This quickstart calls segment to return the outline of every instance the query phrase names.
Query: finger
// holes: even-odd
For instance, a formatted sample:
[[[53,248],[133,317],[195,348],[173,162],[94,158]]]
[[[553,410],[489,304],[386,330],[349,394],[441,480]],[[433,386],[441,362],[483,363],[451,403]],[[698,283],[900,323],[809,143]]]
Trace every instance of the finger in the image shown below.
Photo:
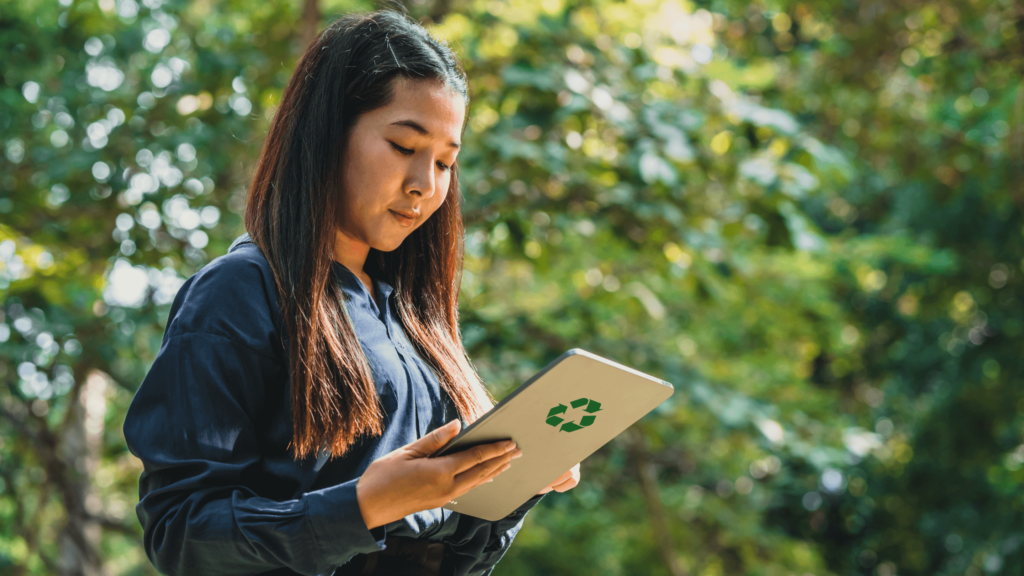
[[[500,461],[492,464],[493,460],[484,465],[466,471],[457,476],[452,487],[452,497],[455,498],[462,495],[480,485],[491,481],[501,473],[510,468],[511,462],[501,462],[502,459],[493,459]]]
[[[425,457],[434,453],[448,443],[452,438],[458,434],[461,428],[461,420],[455,419],[436,429],[418,440],[407,445],[406,449],[415,455],[421,457]]]
[[[561,476],[552,483],[552,485],[558,484],[566,480],[571,478],[573,475],[573,471],[569,470],[561,475]]]
[[[498,475],[508,469],[511,465],[511,460],[521,455],[521,451],[515,450],[501,456],[490,459],[467,470],[455,476],[453,490],[459,495],[473,488],[478,485],[492,480]]]
[[[578,465],[571,470],[569,472],[570,477],[564,481],[558,482],[553,486],[553,489],[559,492],[564,492],[578,485],[579,484],[580,476]]]
[[[516,444],[510,440],[478,445],[469,449],[453,454],[442,457],[441,460],[447,460],[450,467],[450,471],[454,474],[459,474],[490,460],[503,456],[516,449]]]
[[[568,473],[569,477],[578,483],[581,477],[579,464],[576,464]]]
[[[557,478],[548,485],[549,488],[554,486],[572,477],[572,470],[569,470]]]
[[[561,493],[573,488],[578,485],[578,481],[574,478],[570,478],[564,482],[553,487],[553,491],[554,490]]]
[[[539,492],[537,494],[545,494],[554,490],[561,492],[571,488],[578,484],[579,478],[579,463],[571,469],[563,474]],[[566,487],[566,482],[575,482],[570,486]],[[558,490],[558,486],[562,486],[562,490]]]

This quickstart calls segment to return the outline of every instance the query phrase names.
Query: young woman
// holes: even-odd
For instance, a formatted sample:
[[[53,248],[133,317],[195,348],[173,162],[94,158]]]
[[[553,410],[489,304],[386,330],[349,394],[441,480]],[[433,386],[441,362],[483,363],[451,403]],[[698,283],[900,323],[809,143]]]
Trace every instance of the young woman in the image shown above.
[[[247,231],[231,248],[186,281],[173,303],[160,352],[132,402],[123,427],[128,447],[144,464],[138,509],[147,555],[162,573],[174,575],[471,575],[488,574],[510,545],[526,514],[549,490],[566,491],[579,482],[578,465],[503,520],[491,522],[451,512],[440,507],[507,469],[520,452],[512,443],[498,442],[441,458],[425,458],[495,405],[468,360],[460,338],[456,311],[463,235],[456,168],[468,101],[464,74],[450,50],[403,14],[384,11],[342,18],[323,31],[301,58],[272,124],[251,187],[245,220]]]

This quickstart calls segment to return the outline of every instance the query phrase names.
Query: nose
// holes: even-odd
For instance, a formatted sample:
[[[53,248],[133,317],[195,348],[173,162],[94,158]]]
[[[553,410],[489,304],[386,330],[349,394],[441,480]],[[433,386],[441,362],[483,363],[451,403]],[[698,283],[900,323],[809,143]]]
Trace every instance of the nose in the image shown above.
[[[430,199],[436,192],[436,170],[441,170],[434,166],[435,159],[429,155],[425,155],[418,161],[410,164],[410,174],[407,180],[406,191],[420,196],[424,199]]]

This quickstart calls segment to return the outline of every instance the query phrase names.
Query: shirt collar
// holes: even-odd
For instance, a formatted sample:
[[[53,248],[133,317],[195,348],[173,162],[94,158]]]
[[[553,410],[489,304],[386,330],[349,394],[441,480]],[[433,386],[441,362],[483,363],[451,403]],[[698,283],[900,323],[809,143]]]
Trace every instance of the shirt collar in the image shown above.
[[[332,261],[332,268],[335,272],[336,276],[340,279],[344,291],[350,294],[358,294],[367,299],[376,307],[376,302],[373,302],[368,290],[359,278],[349,269],[338,261]],[[371,276],[371,280],[374,284],[375,288],[381,297],[381,300],[386,306],[393,291],[393,287],[385,281]]]
[[[232,252],[239,246],[247,243],[254,244],[248,232],[246,232],[241,235],[235,239],[229,247],[227,252]]]
[[[360,279],[350,270],[338,261],[332,261],[332,267],[337,278],[341,280],[343,288],[350,294],[359,294],[367,298],[373,305],[376,309],[376,302],[374,302]],[[382,301],[387,304],[393,291],[393,287],[389,284],[377,278],[371,277],[377,291],[382,297]],[[254,244],[248,232],[241,235],[233,241],[228,250],[229,253],[233,251],[238,247],[247,243]]]

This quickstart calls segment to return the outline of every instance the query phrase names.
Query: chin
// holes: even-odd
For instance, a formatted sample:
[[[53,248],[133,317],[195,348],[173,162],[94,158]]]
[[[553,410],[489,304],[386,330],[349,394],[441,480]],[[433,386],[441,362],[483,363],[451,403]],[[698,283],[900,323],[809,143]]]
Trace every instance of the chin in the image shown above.
[[[381,239],[371,244],[371,247],[380,252],[391,252],[399,248],[404,241],[406,237],[397,238]]]

